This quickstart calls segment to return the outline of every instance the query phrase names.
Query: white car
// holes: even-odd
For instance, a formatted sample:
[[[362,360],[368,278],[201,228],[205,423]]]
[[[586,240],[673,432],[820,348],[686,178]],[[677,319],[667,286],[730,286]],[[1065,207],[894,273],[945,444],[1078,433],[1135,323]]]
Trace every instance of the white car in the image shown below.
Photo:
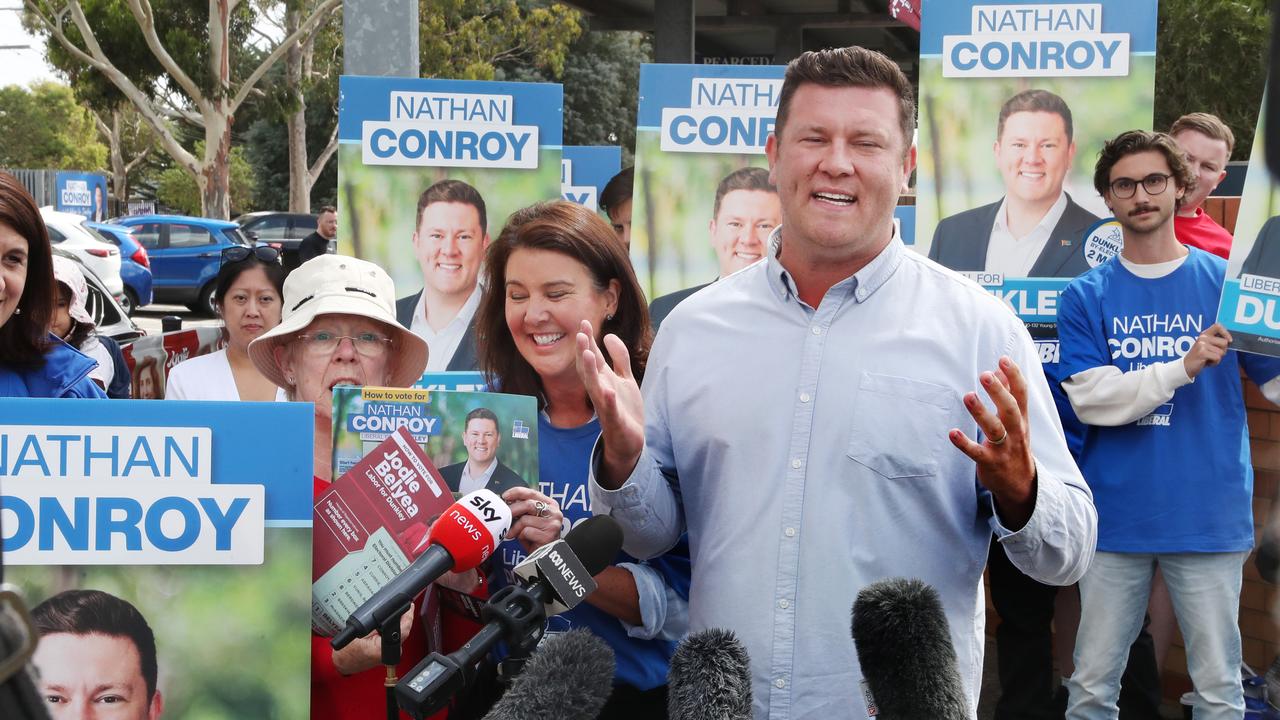
[[[45,206],[40,212],[48,230],[52,245],[75,255],[97,274],[110,293],[117,298],[123,296],[124,288],[120,272],[121,260],[119,249],[115,245],[102,241],[90,230],[83,225],[85,218],[79,214],[60,212]]]

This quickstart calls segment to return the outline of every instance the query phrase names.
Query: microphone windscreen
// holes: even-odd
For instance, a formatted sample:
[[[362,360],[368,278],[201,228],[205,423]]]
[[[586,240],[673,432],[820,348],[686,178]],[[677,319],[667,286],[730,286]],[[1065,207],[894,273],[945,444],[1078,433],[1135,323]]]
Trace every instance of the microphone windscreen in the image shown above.
[[[623,534],[618,522],[608,515],[596,515],[583,521],[571,529],[564,539],[591,577],[598,574],[613,563],[621,549],[623,540]]]
[[[483,720],[595,720],[607,702],[612,691],[615,663],[613,651],[602,639],[585,629],[576,629],[566,633],[550,636],[532,655],[507,691],[485,716]]]
[[[750,720],[752,716],[752,693],[749,657],[745,649],[731,631],[713,628],[690,634],[680,642],[671,660],[668,676],[668,717],[672,720]]]
[[[923,717],[938,720],[966,720],[969,716],[968,703],[958,671],[948,623],[937,592],[922,581],[893,578],[867,585],[858,595],[853,607],[852,632],[859,664],[878,711],[878,720],[916,720]]]

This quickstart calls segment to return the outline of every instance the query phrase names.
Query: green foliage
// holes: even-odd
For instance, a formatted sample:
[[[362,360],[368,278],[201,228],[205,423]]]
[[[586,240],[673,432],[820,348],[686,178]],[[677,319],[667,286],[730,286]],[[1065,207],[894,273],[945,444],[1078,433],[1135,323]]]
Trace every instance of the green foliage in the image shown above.
[[[1211,112],[1221,118],[1233,131],[1236,141],[1232,160],[1247,160],[1251,149],[1265,82],[1269,31],[1268,0],[1161,0],[1159,14],[1154,129],[1166,130],[1182,114],[1197,111]]]
[[[493,80],[500,65],[511,64],[543,70],[558,78],[563,70],[569,46],[581,32],[579,12],[565,5],[513,0],[423,0],[419,5],[419,36],[421,76],[460,79]]]
[[[148,96],[155,94],[157,84],[165,75],[164,69],[146,44],[137,22],[124,0],[78,0],[96,39],[111,62]],[[210,63],[210,47],[208,38],[209,4],[186,0],[150,0],[158,36],[172,58],[204,93],[215,95],[215,80]],[[67,74],[78,97],[94,108],[107,108],[123,100],[123,95],[105,76],[83,64],[63,47],[46,28],[28,13],[24,21],[28,29],[46,39],[46,57],[51,65]],[[233,77],[244,77],[249,63],[256,62],[259,54],[248,41],[257,13],[253,3],[240,3],[233,12],[229,32]],[[26,0],[48,17],[55,17],[65,4],[57,0]],[[68,15],[63,25],[64,31],[76,47],[85,48],[84,40]]]
[[[652,48],[647,34],[633,32],[587,32],[571,47],[563,77],[565,92],[565,145],[620,145],[623,150],[623,167],[633,164],[638,97],[640,63],[652,62]]]
[[[198,216],[202,215],[201,193],[194,178],[182,168],[171,167],[159,173],[156,183],[156,200],[185,214]],[[234,213],[253,211],[254,171],[245,156],[243,146],[232,147],[230,154],[230,203]],[[198,157],[203,157],[205,144],[201,141],[196,143],[194,154]]]
[[[287,210],[289,199],[289,166],[287,129],[283,121],[261,118],[253,124],[246,135],[245,156],[252,166],[255,180],[254,206],[259,209]],[[308,103],[306,113],[309,166],[323,149],[336,122],[336,109],[325,104],[333,98],[325,99],[320,91],[307,92]],[[337,156],[335,152],[313,186],[311,196],[313,210],[325,205],[336,205],[337,185]]]
[[[0,166],[16,168],[50,169],[103,170],[107,163],[108,149],[100,140],[91,114],[76,103],[71,88],[52,82],[39,82],[27,89],[16,85],[0,88]]]

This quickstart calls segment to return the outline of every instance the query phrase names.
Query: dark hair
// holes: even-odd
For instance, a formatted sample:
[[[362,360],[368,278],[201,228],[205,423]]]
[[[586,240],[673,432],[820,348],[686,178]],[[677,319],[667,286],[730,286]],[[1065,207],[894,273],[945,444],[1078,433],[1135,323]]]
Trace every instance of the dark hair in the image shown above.
[[[52,265],[52,251],[47,230],[34,199],[22,184],[11,174],[0,172],[0,225],[8,226],[27,241],[26,279],[23,292],[14,315],[0,326],[0,362],[16,366],[39,367],[44,364],[44,356],[50,345],[49,331],[55,305],[55,289]]]
[[[279,262],[266,262],[259,258],[256,254],[251,252],[242,260],[231,262],[224,262],[221,266],[215,279],[215,286],[213,294],[213,300],[220,310],[223,305],[225,295],[237,279],[245,272],[256,267],[262,268],[267,278],[274,288],[278,297],[283,298],[283,289],[286,273]]]
[[[102,591],[74,589],[62,592],[37,605],[31,613],[34,624],[41,636],[62,633],[77,635],[97,634],[128,639],[133,642],[139,654],[142,674],[146,685],[148,703],[154,698],[157,685],[157,655],[154,634],[142,614],[129,602]]]
[[[1233,151],[1235,142],[1234,135],[1230,128],[1216,116],[1209,113],[1199,112],[1193,112],[1182,116],[1175,121],[1169,131],[1170,135],[1175,136],[1179,133],[1187,130],[1198,132],[1210,138],[1222,141],[1227,145],[1228,159]]]
[[[1196,179],[1186,161],[1185,154],[1172,136],[1164,133],[1136,130],[1130,130],[1105,143],[1099,155],[1094,174],[1094,186],[1098,193],[1105,198],[1110,188],[1110,173],[1114,165],[1126,156],[1149,151],[1154,151],[1163,154],[1170,169],[1171,178],[1180,189],[1189,192],[1195,188]],[[1175,200],[1175,208],[1181,206],[1182,198]]]
[[[317,216],[326,213],[332,213],[336,215],[337,211],[336,207],[329,205],[325,205],[321,207],[320,206]]]
[[[721,180],[717,187],[713,207],[713,219],[717,217],[724,196],[733,191],[741,190],[770,192],[776,194],[778,189],[769,181],[769,172],[766,168],[754,167],[745,167],[732,172]]]
[[[895,62],[880,52],[856,46],[804,52],[787,65],[780,94],[775,123],[775,134],[780,137],[789,114],[789,108],[792,97],[801,86],[808,83],[829,87],[887,88],[898,97],[899,122],[904,141],[904,154],[910,150],[915,127],[915,108],[914,93],[910,81]]]
[[[1051,92],[1041,89],[1030,89],[1019,93],[1008,99],[1002,106],[998,116],[997,140],[1001,139],[1006,121],[1012,114],[1020,112],[1042,112],[1056,114],[1062,118],[1069,143],[1073,138],[1073,120],[1070,108],[1061,97]]]
[[[598,202],[599,206],[607,214],[633,198],[634,166],[623,169],[611,178],[601,191]]]
[[[497,427],[498,423],[498,419],[495,413],[486,407],[478,407],[469,412],[465,417],[464,424],[464,432],[472,420],[476,419],[491,420]]]
[[[631,265],[627,250],[609,225],[598,215],[578,204],[566,201],[551,201],[536,204],[513,213],[498,238],[489,246],[484,265],[486,291],[476,315],[476,335],[480,367],[504,393],[523,394],[538,397],[540,409],[545,406],[540,378],[516,347],[505,319],[507,261],[517,248],[545,250],[560,253],[582,263],[590,274],[597,290],[604,290],[613,279],[619,282],[618,306],[612,318],[605,321],[599,330],[601,337],[609,333],[616,334],[629,349],[633,371],[638,381],[642,379],[652,338],[647,303]]]
[[[71,317],[72,328],[69,336],[63,340],[79,350],[84,343],[93,333],[95,329],[93,325],[82,323]],[[74,294],[70,287],[59,281],[55,281],[58,295],[55,305],[62,300],[64,292],[69,303],[73,300]]]
[[[133,399],[154,399],[152,398],[143,398],[141,394],[144,374],[150,374],[154,388],[163,393],[164,383],[161,378],[159,364],[154,356],[147,356],[135,362],[131,387],[131,395]]]
[[[447,179],[436,182],[425,190],[421,195],[417,204],[415,230],[420,225],[424,211],[429,205],[437,203],[460,203],[473,206],[478,214],[481,233],[487,233],[487,214],[485,202],[479,192],[472,186],[462,181],[451,179]]]

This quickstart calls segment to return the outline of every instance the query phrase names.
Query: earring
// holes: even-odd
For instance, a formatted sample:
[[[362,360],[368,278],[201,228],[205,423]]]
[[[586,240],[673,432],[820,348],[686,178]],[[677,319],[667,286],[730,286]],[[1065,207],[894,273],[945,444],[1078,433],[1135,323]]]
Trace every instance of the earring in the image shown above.
[[[614,316],[614,314],[612,313],[608,313],[605,318],[606,322],[612,320]]]
[[[295,384],[293,375],[287,375],[286,378],[288,384],[293,385]]]
[[[14,313],[16,315],[20,315],[22,311],[21,307],[16,307]]]

